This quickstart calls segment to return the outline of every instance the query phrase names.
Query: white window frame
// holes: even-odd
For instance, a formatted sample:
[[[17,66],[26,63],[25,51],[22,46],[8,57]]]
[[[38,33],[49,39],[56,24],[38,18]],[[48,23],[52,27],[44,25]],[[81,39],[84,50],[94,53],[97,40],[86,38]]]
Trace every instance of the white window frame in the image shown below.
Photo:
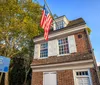
[[[64,28],[65,24],[65,21],[64,20],[61,20],[57,21],[55,25],[56,25],[55,28],[56,26],[56,30],[58,30]]]
[[[41,44],[47,43],[48,44],[48,42],[43,42],[45,43],[41,43],[40,46],[40,59],[48,58],[48,45],[47,47],[47,57],[41,57]]]
[[[75,80],[79,77],[85,77],[89,78],[90,84],[90,85],[94,85],[92,83],[91,73],[90,75],[90,69],[81,69],[79,70],[73,70],[74,83],[74,85],[77,85],[77,80]],[[81,72],[82,71],[87,71],[88,73],[88,75],[80,76],[76,76],[76,72]]]
[[[58,56],[70,55],[70,52],[65,54],[60,54],[59,51],[59,40],[62,39],[68,38],[67,39],[69,38],[68,37],[66,37],[58,39]],[[69,46],[68,47],[68,50],[70,50]],[[68,46],[69,45],[69,42],[68,40]]]

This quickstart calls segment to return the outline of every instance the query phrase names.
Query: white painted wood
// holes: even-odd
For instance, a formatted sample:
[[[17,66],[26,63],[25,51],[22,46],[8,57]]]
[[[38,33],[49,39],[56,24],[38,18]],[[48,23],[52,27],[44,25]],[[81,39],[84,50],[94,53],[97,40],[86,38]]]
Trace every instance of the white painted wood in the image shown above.
[[[58,16],[57,20],[56,18],[54,22],[53,20],[53,30],[58,30],[56,29],[57,27],[57,23],[60,21],[64,21],[65,22],[64,27],[66,27],[69,22],[67,18],[65,17],[67,16],[63,16],[61,17],[59,18]],[[58,23],[58,25],[59,25],[59,24]]]
[[[57,85],[57,81],[56,74],[55,72],[44,72],[43,75],[43,85]]]
[[[81,25],[81,26],[70,28],[72,29],[68,29],[57,32],[49,34],[49,39],[55,37],[63,35],[69,33],[73,32],[84,29],[88,26],[85,25]],[[42,35],[41,37],[33,39],[35,41],[33,42],[37,42],[45,39],[44,38]]]
[[[44,65],[35,66],[31,66],[31,67],[33,70],[33,72],[39,72],[50,71],[63,70],[73,69],[71,70],[76,69],[80,69],[93,68],[94,67],[93,63],[87,63],[89,62],[85,63],[80,63],[67,65],[66,64],[64,65],[56,65],[54,64],[50,65],[46,65],[42,66]],[[82,62],[82,61],[81,60],[81,62]]]
[[[59,53],[57,52],[58,46],[58,40],[56,38],[55,40],[49,41],[48,42],[48,56],[55,56]]]
[[[73,70],[74,81],[74,85],[94,85],[92,83],[92,79],[90,73],[90,69],[76,69],[78,70]],[[81,72],[82,71],[87,71],[88,73],[88,75],[81,75],[77,76],[76,73],[77,72]]]
[[[69,21],[65,16],[64,18],[64,23],[65,21],[64,27],[66,27],[68,25]]]
[[[77,82],[78,84],[76,85],[90,85],[90,82],[88,77],[79,77],[81,78],[77,78]]]
[[[40,44],[36,44],[34,48],[34,59],[38,59],[40,56]]]
[[[72,36],[68,36],[68,40],[69,48],[69,52],[72,53],[77,52],[75,39],[74,35],[70,35]]]
[[[56,30],[56,25],[54,21],[53,24],[53,30]]]

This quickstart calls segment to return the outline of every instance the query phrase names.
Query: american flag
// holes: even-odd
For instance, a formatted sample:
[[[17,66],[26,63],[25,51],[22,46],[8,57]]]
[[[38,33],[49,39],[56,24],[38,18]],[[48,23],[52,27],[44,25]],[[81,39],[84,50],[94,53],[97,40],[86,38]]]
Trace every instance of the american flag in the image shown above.
[[[45,7],[45,4],[42,11],[42,16],[40,25],[44,30],[44,36],[45,40],[48,40],[48,36],[49,32],[52,22],[52,18],[49,13]]]

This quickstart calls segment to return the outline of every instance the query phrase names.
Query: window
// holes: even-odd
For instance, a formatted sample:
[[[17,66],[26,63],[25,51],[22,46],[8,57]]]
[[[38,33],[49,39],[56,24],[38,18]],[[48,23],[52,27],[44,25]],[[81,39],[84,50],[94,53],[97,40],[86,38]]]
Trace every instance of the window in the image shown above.
[[[68,38],[63,38],[65,39],[60,39],[58,40],[59,50],[59,54],[62,55],[60,54],[65,54],[69,53],[68,40]]]
[[[82,69],[84,70],[80,69],[82,70],[76,70],[72,71],[75,73],[73,73],[74,75],[74,79],[75,85],[92,85],[92,82],[89,69]]]
[[[47,57],[48,57],[48,43],[44,43],[40,45],[40,58]]]
[[[79,72],[76,72],[76,75],[79,76],[86,75],[87,76],[88,75],[88,71],[83,71]]]
[[[57,30],[63,28],[65,23],[63,22],[65,21],[58,21],[56,25],[56,28]]]
[[[43,85],[57,85],[57,76],[56,72],[44,72],[43,75]]]

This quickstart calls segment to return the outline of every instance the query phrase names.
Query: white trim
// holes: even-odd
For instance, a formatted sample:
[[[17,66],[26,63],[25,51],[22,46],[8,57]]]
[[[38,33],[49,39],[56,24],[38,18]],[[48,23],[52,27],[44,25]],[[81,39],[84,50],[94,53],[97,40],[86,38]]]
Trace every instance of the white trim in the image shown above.
[[[55,37],[61,35],[62,35],[76,31],[83,29],[87,28],[86,27],[86,25],[81,25],[81,26],[70,28],[72,29],[65,29],[67,30],[60,31],[56,33],[51,34],[50,33],[49,38]],[[44,40],[44,37],[40,37],[32,40],[34,40],[34,42],[38,42],[39,41]]]
[[[90,84],[93,85],[92,83],[92,79],[90,71],[90,69],[88,69],[89,74]]]
[[[57,58],[58,57],[63,56],[70,55],[70,53],[65,53],[67,54],[58,54]]]
[[[37,59],[44,59],[48,58],[48,56],[46,57],[40,57]]]
[[[70,55],[70,53],[60,54],[59,51],[59,41],[58,43],[59,40],[67,38],[68,40],[68,36],[63,38],[57,39],[58,47],[57,51],[58,49],[58,53],[57,57],[61,56]],[[68,51],[69,49],[69,41],[68,43]],[[64,43],[63,45],[65,45]]]
[[[51,71],[62,70],[75,69],[81,68],[79,69],[88,68],[93,68],[94,67],[93,62],[93,60],[88,60],[86,61],[80,61],[69,63],[53,64],[46,65],[32,66],[31,67],[33,70],[33,72],[38,72],[43,71],[41,72],[47,71]]]
[[[49,72],[51,71],[47,72],[43,72],[43,85],[45,85],[44,79],[45,81],[45,75],[47,74],[51,75],[49,74],[55,74],[55,80],[55,84],[57,85],[57,72],[53,71]],[[53,82],[54,80],[52,81],[52,79],[50,78],[50,80],[49,82],[47,79],[48,82],[47,83],[52,83],[50,82],[51,81]],[[50,77],[51,77],[52,76],[48,76]],[[54,79],[54,75],[53,78]],[[51,85],[52,84],[50,84],[50,85]]]
[[[74,85],[77,85],[77,80],[75,80],[79,77],[76,76],[76,72],[81,71],[88,71],[88,76],[80,76],[83,77],[88,77],[90,82],[90,85],[94,85],[92,83],[92,79],[90,73],[90,69],[85,69],[87,68],[81,69],[80,68],[76,70],[73,70],[74,83]]]
[[[51,74],[49,73],[57,74],[57,72],[55,71],[49,71],[47,72],[43,72],[43,74],[47,73]]]
[[[40,53],[38,59],[44,59],[48,58],[48,53],[46,57],[40,57]],[[43,42],[45,43],[40,43],[40,48],[39,52],[41,53],[41,44],[47,43],[48,45],[48,42]],[[47,49],[48,51],[48,46]]]
[[[71,65],[75,64],[73,65],[77,64],[86,63],[93,62],[92,58],[91,60],[79,61],[71,62],[67,63],[55,64],[44,65],[34,66],[31,65],[31,68],[37,68],[40,67],[38,68],[43,67],[48,67],[62,65],[60,66],[65,65]]]
[[[75,40],[75,36],[74,35],[70,35],[69,37],[68,35],[68,43],[69,49],[69,53],[72,53],[77,52],[76,41]]]

